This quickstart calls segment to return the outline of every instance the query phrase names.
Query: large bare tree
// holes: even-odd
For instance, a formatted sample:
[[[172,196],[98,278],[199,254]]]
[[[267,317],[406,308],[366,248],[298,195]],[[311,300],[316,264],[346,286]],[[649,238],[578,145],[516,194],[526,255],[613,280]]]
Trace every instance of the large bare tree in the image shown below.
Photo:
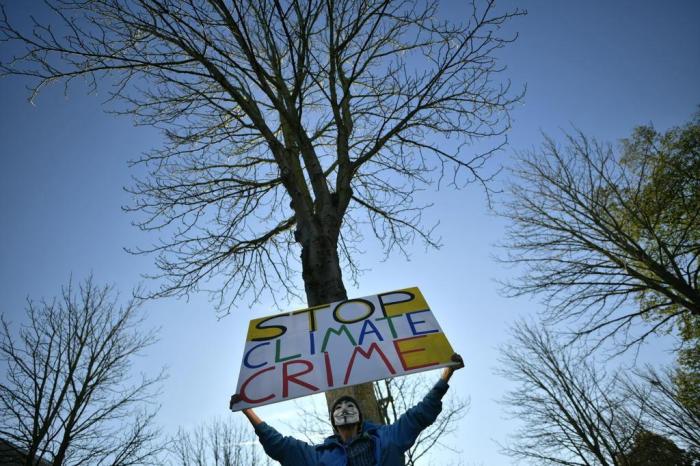
[[[516,295],[533,293],[544,297],[549,322],[567,321],[575,324],[577,336],[596,334],[600,342],[608,337],[618,337],[624,348],[642,340],[657,330],[668,330],[674,325],[690,338],[700,314],[700,116],[683,126],[662,133],[649,126],[640,127],[616,149],[577,132],[566,136],[563,145],[548,137],[541,149],[525,153],[514,173],[511,198],[503,214],[512,221],[506,245],[509,249],[507,261],[522,266],[521,278],[508,284],[508,291]]]
[[[512,416],[520,422],[520,426],[504,449],[505,453],[516,459],[539,465],[597,466],[624,466],[621,457],[631,447],[635,437],[643,428],[640,411],[634,409],[621,389],[621,380],[617,374],[609,376],[589,357],[587,350],[580,353],[572,347],[560,344],[547,328],[521,323],[514,328],[514,341],[503,349],[500,372],[515,384],[503,401]]]
[[[162,445],[153,421],[155,413],[152,397],[157,393],[162,374],[138,377],[130,372],[133,359],[154,341],[155,333],[142,329],[142,317],[135,301],[119,306],[112,288],[98,286],[90,278],[77,287],[68,285],[56,301],[28,302],[26,320],[18,330],[13,330],[3,315],[0,333],[0,359],[5,376],[0,384],[0,436],[24,450],[26,466],[49,463],[55,466],[88,464],[95,465],[117,465],[156,464]]]
[[[445,11],[437,0],[48,0],[56,21],[22,29],[4,15],[0,25],[0,37],[25,50],[1,68],[6,73],[27,77],[35,91],[52,82],[86,78],[91,85],[108,87],[119,102],[113,110],[135,116],[139,123],[162,127],[168,142],[139,160],[149,172],[131,187],[136,200],[131,209],[141,213],[139,227],[163,232],[161,243],[138,251],[155,254],[163,285],[153,296],[183,295],[204,287],[218,294],[219,309],[227,313],[243,294],[293,292],[299,261],[309,307],[348,299],[342,277],[342,264],[356,271],[356,246],[366,232],[378,238],[387,252],[404,249],[416,238],[436,247],[431,226],[421,223],[422,206],[413,197],[419,187],[443,180],[458,187],[472,181],[488,181],[482,165],[505,141],[509,108],[518,97],[509,92],[509,83],[500,80],[496,52],[515,38],[502,35],[508,20],[522,12],[496,12],[493,0],[475,2],[469,11]],[[375,403],[362,402],[373,394],[369,385],[353,389],[369,419],[380,420]],[[489,149],[476,153],[468,149],[469,142],[497,136]]]

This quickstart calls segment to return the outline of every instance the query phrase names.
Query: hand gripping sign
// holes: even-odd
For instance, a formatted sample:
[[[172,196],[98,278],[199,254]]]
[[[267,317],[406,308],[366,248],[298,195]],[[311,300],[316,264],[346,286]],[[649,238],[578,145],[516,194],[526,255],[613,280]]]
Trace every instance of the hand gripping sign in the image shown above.
[[[269,404],[338,388],[456,364],[450,359],[454,351],[418,288],[414,287],[356,299],[352,299],[252,320],[249,327],[237,388],[240,402],[236,404],[234,410]]]

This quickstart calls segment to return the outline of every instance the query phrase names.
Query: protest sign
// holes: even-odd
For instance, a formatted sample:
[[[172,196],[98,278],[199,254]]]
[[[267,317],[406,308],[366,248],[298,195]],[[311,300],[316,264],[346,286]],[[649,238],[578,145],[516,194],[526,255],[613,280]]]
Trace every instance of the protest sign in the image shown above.
[[[274,403],[338,388],[451,365],[452,348],[418,288],[408,288],[255,319],[250,322],[237,388],[240,400],[233,408],[234,410]]]

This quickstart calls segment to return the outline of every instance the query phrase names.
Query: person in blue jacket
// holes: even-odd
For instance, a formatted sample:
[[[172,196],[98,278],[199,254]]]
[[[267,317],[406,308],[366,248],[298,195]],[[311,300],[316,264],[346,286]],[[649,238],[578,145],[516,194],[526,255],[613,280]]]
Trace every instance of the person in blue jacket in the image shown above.
[[[405,465],[404,454],[414,443],[421,432],[435,421],[442,408],[441,400],[449,387],[448,383],[454,371],[465,366],[460,355],[454,354],[451,359],[458,364],[444,369],[439,380],[419,403],[408,410],[391,425],[380,425],[364,420],[357,401],[349,396],[342,396],[333,403],[330,413],[334,434],[326,438],[322,444],[312,445],[293,437],[283,436],[276,430],[263,421],[249,408],[242,411],[253,426],[261,444],[268,456],[286,466],[401,466]],[[230,403],[231,408],[240,398],[233,394]]]

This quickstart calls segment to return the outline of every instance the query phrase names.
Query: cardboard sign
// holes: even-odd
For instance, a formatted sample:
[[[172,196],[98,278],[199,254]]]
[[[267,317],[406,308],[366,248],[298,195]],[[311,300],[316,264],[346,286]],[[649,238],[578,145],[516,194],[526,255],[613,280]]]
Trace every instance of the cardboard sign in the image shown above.
[[[260,318],[250,322],[237,388],[241,400],[234,406],[234,410],[274,403],[338,388],[451,365],[450,358],[454,351],[418,288],[408,288]]]

